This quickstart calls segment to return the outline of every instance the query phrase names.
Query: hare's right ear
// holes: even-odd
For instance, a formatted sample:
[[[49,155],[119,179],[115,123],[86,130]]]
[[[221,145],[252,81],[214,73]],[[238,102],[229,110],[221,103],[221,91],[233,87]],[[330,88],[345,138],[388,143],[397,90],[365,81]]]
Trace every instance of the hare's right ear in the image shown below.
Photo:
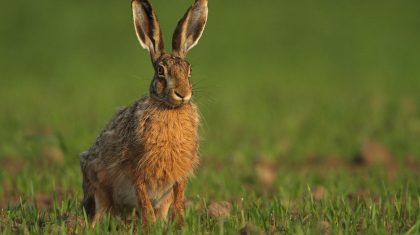
[[[162,34],[159,23],[157,17],[152,8],[151,4],[146,0],[132,0],[132,8],[135,28],[137,36],[142,47],[148,50],[151,57],[153,63],[163,54],[164,50],[164,46]]]
[[[202,35],[207,21],[208,11],[208,0],[196,0],[192,6],[188,9],[183,18],[179,21],[176,29],[173,36],[172,46],[173,48],[173,54],[182,58],[184,58],[189,50],[196,45]]]

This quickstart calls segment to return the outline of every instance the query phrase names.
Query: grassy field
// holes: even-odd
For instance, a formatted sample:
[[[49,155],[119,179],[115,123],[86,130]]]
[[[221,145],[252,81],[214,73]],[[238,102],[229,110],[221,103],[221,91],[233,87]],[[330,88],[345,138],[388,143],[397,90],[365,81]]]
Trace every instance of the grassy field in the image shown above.
[[[154,234],[420,234],[420,229],[420,2],[412,0],[402,1],[288,1],[210,0],[209,22],[201,42],[187,56],[194,68],[193,81],[197,90],[194,98],[201,109],[201,165],[187,187],[187,216],[185,225],[181,230],[171,223],[157,223],[150,230]],[[153,71],[147,53],[140,48],[134,34],[129,1],[63,1],[45,0],[41,2],[31,1],[15,1],[1,4],[0,15],[0,234],[91,234],[143,232],[138,223],[124,226],[121,220],[108,216],[94,229],[88,228],[80,203],[82,196],[78,154],[88,148],[118,107],[127,105],[147,93]],[[174,27],[191,1],[175,1],[151,0],[159,16],[168,48]]]

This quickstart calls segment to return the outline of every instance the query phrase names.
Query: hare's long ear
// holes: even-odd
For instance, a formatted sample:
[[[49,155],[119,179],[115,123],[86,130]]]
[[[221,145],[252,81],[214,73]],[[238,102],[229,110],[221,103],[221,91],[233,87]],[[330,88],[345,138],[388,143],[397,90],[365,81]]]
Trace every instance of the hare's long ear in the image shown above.
[[[173,48],[173,54],[182,58],[184,58],[189,50],[196,45],[202,34],[204,30],[207,21],[208,11],[208,0],[196,0],[194,4],[189,8],[183,18],[179,21],[176,29],[173,36],[172,46]]]
[[[136,33],[142,47],[148,50],[151,56],[152,61],[154,62],[163,54],[164,50],[164,46],[162,34],[159,23],[157,17],[152,8],[151,4],[146,0],[132,0],[132,7],[134,22]]]

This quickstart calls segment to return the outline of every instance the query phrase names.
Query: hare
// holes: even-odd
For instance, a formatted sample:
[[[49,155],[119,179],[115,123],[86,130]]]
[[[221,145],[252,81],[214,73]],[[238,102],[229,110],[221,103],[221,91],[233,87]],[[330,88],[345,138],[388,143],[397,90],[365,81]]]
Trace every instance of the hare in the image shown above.
[[[152,223],[157,219],[165,220],[171,205],[174,217],[181,225],[184,218],[184,191],[188,179],[198,164],[198,135],[199,117],[196,105],[191,101],[192,95],[192,86],[189,78],[191,74],[191,64],[185,60],[187,52],[196,45],[204,30],[208,13],[207,0],[196,0],[179,22],[173,35],[172,50],[171,54],[165,52],[162,34],[158,20],[148,0],[132,0],[132,8],[136,33],[142,47],[149,51],[155,73],[149,89],[149,94],[116,113],[115,117],[107,124],[91,147],[80,155],[80,162],[83,179],[84,198],[82,204],[91,220],[93,227],[103,213],[108,212],[117,215],[122,215],[126,212],[132,212],[135,208],[141,215],[143,224]]]

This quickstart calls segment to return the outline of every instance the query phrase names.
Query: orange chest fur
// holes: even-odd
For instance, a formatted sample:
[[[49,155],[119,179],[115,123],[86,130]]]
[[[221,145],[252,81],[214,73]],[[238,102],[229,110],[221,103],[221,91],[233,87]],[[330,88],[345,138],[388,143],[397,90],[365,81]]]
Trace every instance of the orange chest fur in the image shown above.
[[[144,178],[151,183],[159,185],[163,185],[187,178],[192,172],[198,163],[197,153],[198,145],[197,141],[198,129],[198,115],[194,104],[176,109],[155,109],[150,111],[147,109],[138,114],[138,130],[137,135],[143,144],[142,151],[138,157],[138,162],[137,169],[139,176]]]

